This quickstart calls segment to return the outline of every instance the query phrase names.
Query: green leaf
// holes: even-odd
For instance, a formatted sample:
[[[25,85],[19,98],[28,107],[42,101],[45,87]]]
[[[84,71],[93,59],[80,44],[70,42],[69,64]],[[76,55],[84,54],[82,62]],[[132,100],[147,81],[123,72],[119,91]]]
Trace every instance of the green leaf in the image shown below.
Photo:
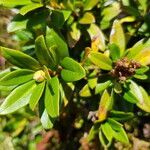
[[[139,74],[135,74],[134,77],[134,78],[142,80],[144,80],[148,79],[148,75],[142,74],[144,75]]]
[[[44,7],[43,6],[43,4],[36,3],[33,3],[29,4],[25,6],[20,9],[20,14],[23,15],[27,14],[27,13],[32,11],[38,8]]]
[[[140,18],[141,16],[140,11],[136,8],[132,6],[131,7],[129,3],[129,6],[123,6],[123,8],[128,14],[137,18]]]
[[[81,90],[79,94],[81,97],[90,97],[91,96],[91,92],[87,83]]]
[[[150,63],[150,58],[149,60],[150,56],[150,47],[146,49],[141,51],[139,54],[134,57],[134,61],[135,60],[141,64],[142,65],[149,65]]]
[[[77,24],[76,22],[72,24],[68,32],[67,36],[69,47],[73,48],[79,40],[81,36],[81,31],[78,29]]]
[[[104,122],[101,126],[101,129],[105,136],[109,142],[110,144],[112,141],[113,137],[113,133],[114,133],[111,127],[107,121],[105,124]]]
[[[27,15],[29,20],[27,24],[27,29],[35,36],[33,37],[38,37],[40,35],[45,35],[46,32],[47,22],[46,20],[48,19],[50,12],[51,11],[47,8],[43,8],[41,9],[39,10],[41,11],[36,11],[36,13],[32,13],[32,15],[28,16],[30,15]]]
[[[107,82],[97,84],[95,90],[95,94],[98,94],[105,90],[106,88],[110,86],[111,82],[110,79],[109,81],[105,81]]]
[[[112,29],[110,35],[110,42],[111,44],[115,44],[119,47],[120,51],[120,56],[122,56],[124,52],[126,44],[124,32],[121,24],[118,20],[115,20],[113,23]]]
[[[108,122],[111,127],[112,128],[114,132],[113,135],[115,139],[119,141],[124,143],[129,144],[129,141],[126,133],[123,128],[121,124],[116,121],[112,119],[108,118]]]
[[[102,15],[103,17],[100,21],[100,25],[101,29],[107,29],[110,25],[112,19],[118,15],[121,11],[120,7],[120,3],[115,1],[114,2],[109,5],[109,6],[103,8],[101,13],[101,17]]]
[[[114,44],[110,44],[109,47],[110,51],[110,55],[113,60],[114,61],[118,60],[120,57],[121,56],[119,47],[117,45],[113,43]]]
[[[88,79],[88,86],[92,89],[94,89],[96,87],[98,79],[97,76],[98,71],[96,70],[93,71],[93,72],[89,74]]]
[[[109,111],[112,109],[113,101],[113,90],[110,96],[109,92],[106,90],[105,90],[102,95],[100,101],[99,107],[98,110],[98,121],[102,122],[102,121],[106,120],[108,112]]]
[[[139,87],[142,94],[143,100],[142,102],[137,103],[137,106],[141,109],[147,112],[150,112],[150,100],[149,96],[145,90],[144,91],[144,87],[143,89],[141,86]]]
[[[65,22],[69,17],[71,15],[71,11],[65,10],[52,10],[51,19],[51,23],[54,27],[61,28],[62,28],[62,27]]]
[[[107,150],[109,146],[109,145],[108,141],[107,141],[105,136],[101,130],[100,129],[98,136],[99,134],[99,138],[100,142],[105,149]]]
[[[20,86],[13,90],[5,100],[0,107],[0,115],[3,115],[11,113],[23,107],[28,104],[33,90],[36,86],[35,81],[31,80],[33,81],[30,81]]]
[[[31,1],[29,0],[20,0],[22,1],[16,0],[8,0],[10,1],[6,0],[1,0],[0,2],[0,6],[1,5],[8,7],[12,7],[26,5],[31,3]]]
[[[137,103],[138,102],[138,98],[134,95],[132,91],[129,90],[125,92],[123,96],[124,99],[131,103]]]
[[[136,103],[141,102],[142,104],[143,100],[143,97],[141,91],[139,87],[134,81],[130,80],[129,83],[129,87],[128,87],[126,92],[125,93],[123,97],[128,101],[132,103]]]
[[[122,93],[122,87],[121,83],[115,82],[114,85],[114,89],[115,93],[120,94],[118,93]]]
[[[9,32],[14,32],[20,30],[26,29],[27,24],[28,20],[26,17],[22,16],[19,14],[18,13],[8,25],[7,30]]]
[[[148,0],[138,0],[139,4],[140,2],[141,7],[144,12],[145,14],[146,12],[146,11],[148,7],[147,3],[148,5]]]
[[[50,118],[49,117],[47,112],[46,109],[45,109],[42,114],[41,117],[41,122],[44,129],[51,129],[53,126],[53,124]]]
[[[99,130],[100,125],[98,124],[94,124],[90,130],[88,136],[87,137],[88,141],[90,141],[94,139],[96,135],[99,131]]]
[[[54,77],[50,79],[50,81],[49,79],[47,84],[46,86],[45,97],[44,102],[45,100],[45,107],[49,115],[53,118],[55,118],[59,116],[59,103],[60,105],[59,99],[60,101],[59,89],[60,85],[59,87],[59,81],[57,77]]]
[[[9,73],[0,79],[0,85],[7,86],[17,85],[22,84],[26,82],[31,80],[33,77],[33,73],[35,73],[31,70],[23,69],[20,69],[16,70],[12,72]]]
[[[49,67],[50,67],[53,71],[56,65],[52,57],[49,52],[49,49],[48,51],[47,47],[45,43],[45,40],[43,35],[42,35],[38,37],[37,38],[35,41],[35,51],[39,61],[42,65],[45,65]]]
[[[95,18],[92,13],[88,12],[87,11],[79,21],[80,24],[88,24],[95,23]]]
[[[6,68],[8,69],[0,70],[0,79],[10,73],[11,69],[12,68]]]
[[[93,9],[92,8],[96,6],[99,1],[100,0],[91,0],[93,1],[89,0],[85,0],[84,5],[84,10],[87,10],[85,11],[89,10]]]
[[[22,52],[15,50],[3,47],[0,47],[1,48],[0,50],[2,51],[0,51],[3,56],[4,57],[11,63],[16,66],[21,67],[19,68],[24,68],[29,69],[36,70],[40,68],[40,66],[37,60],[36,60],[30,56],[26,54],[25,54]]]
[[[44,98],[44,94],[43,94],[39,101],[39,114],[40,118],[43,128],[47,129],[51,129],[53,126],[53,122],[54,120],[49,116],[47,111],[45,107],[44,100],[45,96]]]
[[[147,66],[141,66],[140,68],[135,70],[136,74],[142,74],[148,71],[149,69],[149,67]]]
[[[61,63],[61,65],[63,68],[61,72],[61,75],[62,79],[66,81],[67,82],[71,82],[79,80],[83,78],[84,76],[85,78],[85,71],[83,67],[77,62],[71,58],[67,57],[66,58],[65,57]]]
[[[143,98],[140,88],[134,81],[130,80],[130,90],[138,100],[138,102],[143,103],[144,99],[143,101]]]
[[[112,110],[109,115],[110,118],[117,121],[126,121],[132,119],[134,117],[133,113],[129,112],[124,112],[120,111]]]
[[[91,24],[87,31],[88,31],[89,35],[90,35],[91,41],[92,42],[91,45],[92,50],[97,51],[99,50],[104,51],[105,49],[105,39],[104,35],[100,29],[96,24]]]
[[[132,48],[128,49],[127,52],[126,57],[130,58],[128,59],[133,59],[140,54],[140,56],[143,52],[144,50],[144,53],[148,50],[150,49],[150,39],[146,40],[147,39],[143,39],[141,40],[135,44]]]
[[[122,17],[124,18],[120,19],[120,23],[124,23],[127,22],[127,23],[131,22],[135,22],[136,21],[136,17],[132,16],[128,16],[126,17]]]
[[[69,56],[68,48],[66,43],[62,37],[62,36],[58,34],[55,30],[49,28],[47,29],[46,38],[46,44],[48,48],[50,48],[54,46],[58,47],[55,49],[55,54],[57,58],[55,59],[59,62],[65,58],[65,57]]]
[[[91,52],[88,57],[89,57],[90,61],[99,67],[104,70],[111,70],[112,68],[112,63],[111,59],[106,56],[103,54],[99,52]]]
[[[40,84],[39,82],[32,92],[32,94],[30,98],[29,105],[32,110],[34,110],[34,109],[41,97],[43,93],[45,85],[45,82],[41,82]]]

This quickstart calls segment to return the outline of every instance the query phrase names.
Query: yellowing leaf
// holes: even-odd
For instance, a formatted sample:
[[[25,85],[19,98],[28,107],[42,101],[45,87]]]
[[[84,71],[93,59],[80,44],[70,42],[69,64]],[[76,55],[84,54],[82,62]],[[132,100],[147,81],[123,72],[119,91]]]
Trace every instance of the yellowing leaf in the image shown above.
[[[139,62],[140,64],[145,65],[149,65],[150,63],[150,47],[148,48],[143,50],[137,55],[135,55],[137,56],[133,59]]]
[[[76,22],[71,25],[71,29],[69,31],[67,35],[69,47],[73,48],[79,40],[81,35],[81,33],[79,29],[77,27],[77,23]]]
[[[110,97],[110,95],[106,89],[103,93],[101,98],[99,107],[98,112],[98,121],[102,122],[103,121],[107,118],[107,114],[108,112],[112,107],[113,102],[113,98],[112,97],[114,96],[111,95]]]
[[[86,12],[83,16],[79,21],[80,24],[88,24],[95,23],[95,18],[92,13]]]
[[[81,90],[79,94],[80,94],[81,97],[87,97],[91,96],[91,94],[88,84],[86,84]]]
[[[135,59],[133,58],[138,57],[139,54],[143,52],[141,51],[147,51],[149,49],[150,51],[150,39],[146,40],[147,39],[143,39],[139,41],[134,45],[134,46],[127,50],[126,58],[127,57],[130,59]]]
[[[88,30],[87,30],[90,36],[92,42],[91,43],[91,47],[93,51],[97,51],[100,50],[104,51],[105,49],[105,38],[102,32],[98,26],[94,24],[91,24]]]
[[[121,24],[118,20],[115,20],[113,24],[112,29],[110,35],[110,43],[113,44],[113,43],[117,45],[119,47],[121,56],[122,56],[125,49],[125,45],[126,45],[124,32]]]

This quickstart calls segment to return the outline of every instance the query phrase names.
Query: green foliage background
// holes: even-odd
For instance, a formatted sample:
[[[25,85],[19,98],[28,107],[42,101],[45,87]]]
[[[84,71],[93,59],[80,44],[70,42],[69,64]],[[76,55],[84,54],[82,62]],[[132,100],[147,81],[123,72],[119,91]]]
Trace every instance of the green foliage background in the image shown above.
[[[148,150],[150,146],[149,142],[150,138],[150,101],[149,92],[150,72],[149,68],[150,60],[150,2],[146,0],[49,0],[0,0],[0,14],[3,19],[0,23],[0,42],[1,46],[0,53],[0,68],[1,66],[0,79],[1,102],[0,111],[0,144],[2,149],[19,149],[64,149],[99,149],[130,149],[143,148]]]

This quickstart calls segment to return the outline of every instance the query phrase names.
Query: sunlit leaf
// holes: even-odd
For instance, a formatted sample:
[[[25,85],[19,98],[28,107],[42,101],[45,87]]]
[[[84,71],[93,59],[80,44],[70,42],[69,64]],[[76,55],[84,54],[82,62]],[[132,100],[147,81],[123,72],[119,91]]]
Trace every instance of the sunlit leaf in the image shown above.
[[[31,1],[29,0],[20,0],[22,1],[14,0],[9,1],[7,0],[2,0],[0,1],[0,5],[2,5],[8,7],[12,7],[26,5],[31,3]]]
[[[53,126],[53,124],[50,119],[46,110],[47,109],[45,109],[42,114],[41,117],[41,121],[43,128],[47,129],[51,129]]]
[[[63,68],[61,72],[61,75],[62,79],[68,82],[71,82],[79,80],[83,78],[84,76],[85,78],[85,71],[81,65],[77,62],[71,58],[67,57],[66,58],[65,57],[61,63],[61,65]]]
[[[32,81],[26,83],[20,86],[13,90],[5,100],[0,107],[0,115],[8,114],[13,112],[23,107],[28,104],[32,93],[32,91],[35,87],[36,86],[35,81],[32,80]]]
[[[149,56],[149,53],[150,52],[146,51],[150,49],[150,38],[149,40],[143,39],[141,40],[134,45],[134,46],[127,50],[126,58],[127,57],[130,59],[134,59],[134,58],[139,56],[137,55],[142,55],[142,50],[145,54],[145,52],[149,52],[148,53]],[[144,54],[143,55],[144,57]]]
[[[96,4],[100,1],[98,0],[91,0],[93,1],[89,0],[85,0],[84,5],[84,10],[91,10],[95,5],[96,7]]]
[[[27,14],[27,13],[32,11],[38,8],[43,7],[43,4],[37,3],[32,3],[30,4],[29,4],[25,6],[20,9],[20,14],[23,15]]]
[[[105,123],[101,125],[101,129],[106,138],[109,142],[112,142],[114,132],[113,131],[111,127],[107,121],[106,123]]]
[[[98,79],[97,76],[98,71],[95,70],[91,73],[90,74],[88,77],[88,84],[91,89],[94,89],[96,87]]]
[[[43,93],[45,85],[45,82],[40,82],[42,83],[37,83],[37,84],[33,91],[32,90],[32,94],[30,98],[29,105],[32,110],[34,110],[34,109],[36,105],[40,99]]]
[[[114,120],[109,118],[108,121],[109,124],[113,130],[114,133],[113,134],[114,138],[119,141],[124,143],[129,144],[129,141],[127,135],[125,131],[120,123]]]
[[[18,14],[18,15],[15,16],[12,21],[8,24],[7,31],[10,32],[14,32],[20,30],[26,29],[27,24],[28,20],[27,18],[23,16]]]
[[[147,112],[150,112],[150,100],[149,96],[145,90],[144,91],[144,87],[143,89],[141,86],[139,87],[142,94],[143,100],[142,102],[137,103],[137,106],[143,110]]]
[[[69,56],[68,48],[66,43],[62,37],[61,35],[60,35],[53,29],[48,28],[47,30],[46,37],[46,44],[49,49],[54,46],[56,46],[55,51],[54,51],[58,60],[58,62],[59,62],[65,58],[65,57]]]
[[[145,65],[149,65],[150,63],[150,58],[149,60],[150,56],[150,46],[149,48],[142,50],[139,54],[134,57],[134,60],[138,61],[140,64]]]
[[[106,7],[102,10],[101,14],[103,17],[101,21],[100,20],[100,25],[101,29],[107,29],[110,25],[111,20],[115,17],[121,12],[120,5],[118,2],[114,1],[113,3]]]
[[[58,117],[59,113],[59,106],[60,108],[59,104],[60,105],[59,101],[60,97],[59,92],[59,82],[57,77],[53,77],[55,78],[51,78],[46,85],[45,94],[44,103],[45,101],[45,107],[49,115],[53,118],[54,118]]]
[[[99,52],[91,52],[88,57],[89,57],[89,58],[91,62],[99,67],[104,70],[111,70],[112,68],[112,63],[111,59],[107,57],[103,54]]]
[[[100,50],[104,51],[105,49],[105,38],[102,32],[98,26],[94,24],[91,24],[87,31],[88,31],[89,34],[91,39],[91,46],[92,50],[96,51]]]
[[[108,81],[107,81],[103,83],[99,83],[96,85],[95,94],[101,93],[103,91],[109,86],[110,86],[111,82],[110,80]]]
[[[73,48],[79,40],[81,35],[81,31],[78,29],[77,24],[76,22],[72,24],[69,31],[68,32],[67,36],[68,40],[69,47]]]
[[[43,35],[39,36],[35,41],[35,51],[38,58],[39,62],[41,62],[42,65],[45,65],[51,68],[52,69],[54,69],[56,65],[50,53],[45,43],[45,40]]]
[[[79,94],[80,94],[81,97],[87,97],[91,96],[91,92],[87,83],[81,90]]]
[[[102,95],[101,97],[99,106],[98,111],[98,121],[102,122],[102,121],[106,120],[108,111],[112,109],[113,101],[113,96],[109,94],[109,92],[106,90],[105,90]],[[113,93],[114,92],[111,93],[112,95]]]
[[[37,70],[39,67],[40,69],[40,66],[37,60],[36,60],[30,56],[22,52],[15,50],[3,47],[1,47],[0,51],[3,56],[11,63],[14,65],[19,66],[17,67],[23,68]]]
[[[79,21],[80,24],[88,24],[95,23],[95,18],[92,13],[88,12],[87,11]]]
[[[115,20],[113,24],[112,29],[110,35],[110,42],[111,44],[115,44],[119,47],[120,51],[120,56],[122,56],[125,49],[126,44],[124,32],[121,24],[118,20]]]
[[[6,86],[17,85],[22,84],[26,82],[31,80],[32,78],[33,80],[33,73],[35,73],[31,70],[23,69],[20,69],[16,70],[12,72],[8,73],[8,74],[0,79],[0,85]]]

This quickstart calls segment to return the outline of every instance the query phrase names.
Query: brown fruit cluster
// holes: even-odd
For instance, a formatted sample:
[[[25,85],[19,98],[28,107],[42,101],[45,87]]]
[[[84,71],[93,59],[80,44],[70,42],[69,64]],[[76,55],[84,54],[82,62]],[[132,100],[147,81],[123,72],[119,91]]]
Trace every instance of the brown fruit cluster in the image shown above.
[[[133,60],[130,60],[125,57],[126,58],[123,58],[119,60],[116,62],[115,61],[114,67],[111,71],[111,75],[114,77],[118,78],[120,82],[121,81],[124,81],[128,78],[134,75],[135,74],[135,70],[141,67],[141,64]]]

